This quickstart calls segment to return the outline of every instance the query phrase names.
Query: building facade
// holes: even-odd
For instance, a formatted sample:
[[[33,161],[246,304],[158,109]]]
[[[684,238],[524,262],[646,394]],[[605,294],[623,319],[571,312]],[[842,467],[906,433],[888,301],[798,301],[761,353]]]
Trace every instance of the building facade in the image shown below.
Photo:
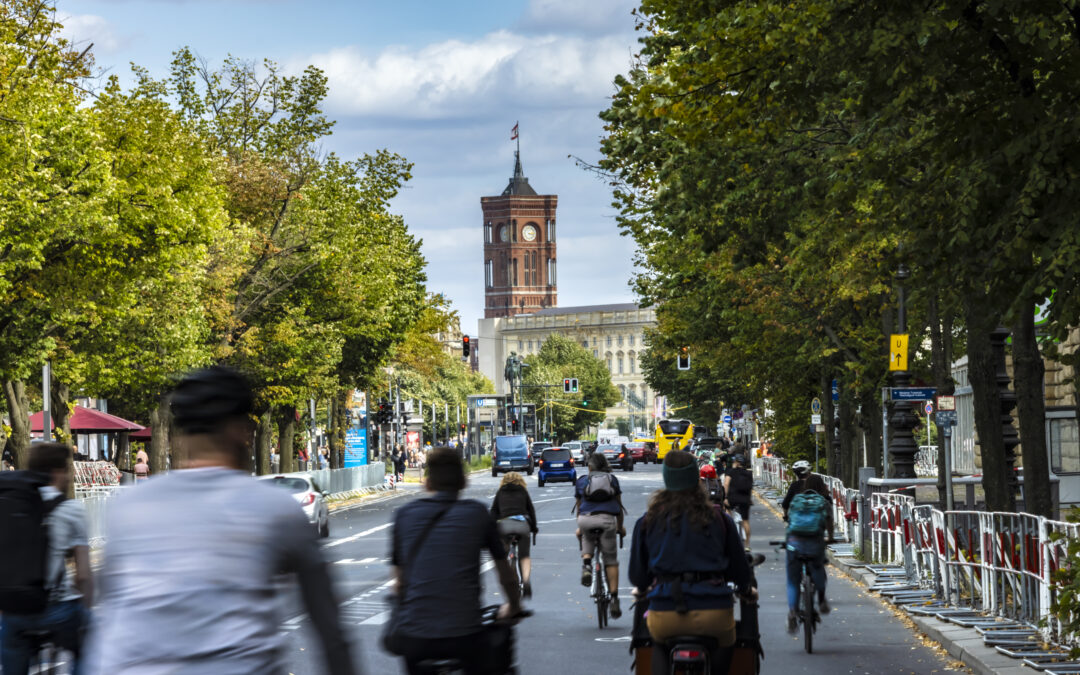
[[[647,386],[640,368],[640,355],[645,348],[644,329],[656,325],[655,310],[640,307],[633,303],[619,304],[542,309],[530,314],[479,319],[478,336],[481,347],[478,357],[480,371],[495,383],[497,395],[508,394],[508,384],[502,375],[506,359],[513,352],[525,357],[537,353],[548,336],[556,334],[576,341],[595,357],[604,362],[611,374],[613,383],[624,396],[618,404],[606,410],[608,423],[619,417],[629,417],[632,412],[639,421],[638,428],[651,429],[651,422],[654,396]]]
[[[481,198],[483,218],[485,305],[485,318],[505,317],[540,311],[557,305],[556,219],[557,195],[538,195],[523,174],[519,153],[515,153],[514,175],[501,195]]]

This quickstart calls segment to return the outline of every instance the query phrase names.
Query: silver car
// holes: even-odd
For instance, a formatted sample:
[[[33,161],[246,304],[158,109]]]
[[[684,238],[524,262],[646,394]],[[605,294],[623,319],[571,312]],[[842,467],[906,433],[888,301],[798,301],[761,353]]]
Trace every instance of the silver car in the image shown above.
[[[329,537],[329,524],[328,507],[326,501],[327,493],[320,490],[313,480],[306,476],[284,475],[270,475],[259,478],[291,492],[294,498],[301,506],[310,523],[316,527],[320,537]]]

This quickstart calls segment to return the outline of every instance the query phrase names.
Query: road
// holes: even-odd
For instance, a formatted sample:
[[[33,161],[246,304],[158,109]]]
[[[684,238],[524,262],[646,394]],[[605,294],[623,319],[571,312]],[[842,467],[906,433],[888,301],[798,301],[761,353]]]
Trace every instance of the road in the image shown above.
[[[826,617],[815,638],[815,654],[804,654],[800,638],[787,636],[784,625],[786,612],[783,556],[768,549],[768,540],[782,538],[783,524],[763,507],[754,507],[752,547],[768,557],[758,571],[764,673],[942,673],[948,669],[947,661],[922,643],[885,605],[830,569],[829,596],[835,611]],[[528,604],[537,614],[518,625],[518,661],[522,674],[629,673],[628,635],[631,615],[628,611],[630,593],[625,567],[621,571],[624,616],[603,630],[598,629],[587,589],[580,586],[578,545],[574,533],[572,488],[567,484],[552,484],[538,489],[534,476],[528,479],[541,530],[534,550],[533,599]],[[400,664],[377,646],[387,612],[384,598],[389,581],[388,551],[393,511],[420,493],[409,493],[333,513],[330,536],[324,550],[332,566],[345,618],[366,673],[403,672]],[[317,642],[292,593],[282,600],[283,630],[291,674],[304,675],[319,673]],[[645,509],[649,495],[661,485],[659,466],[638,465],[634,473],[617,473],[624,490],[624,502],[629,511],[627,530]],[[464,496],[489,504],[499,481],[487,474],[472,476]],[[500,600],[494,572],[485,572],[486,592],[492,605]],[[627,540],[621,560],[630,548]]]

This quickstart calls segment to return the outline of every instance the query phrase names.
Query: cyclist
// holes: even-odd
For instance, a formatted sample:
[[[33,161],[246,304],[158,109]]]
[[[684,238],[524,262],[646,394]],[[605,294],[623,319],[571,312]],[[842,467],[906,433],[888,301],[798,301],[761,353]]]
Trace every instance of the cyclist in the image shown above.
[[[102,596],[97,621],[89,641],[88,671],[95,674],[148,673],[282,674],[287,672],[278,637],[280,600],[276,588],[280,573],[292,573],[299,583],[302,598],[322,648],[325,673],[348,675],[357,672],[341,622],[330,576],[315,531],[289,492],[252,478],[248,469],[253,433],[254,392],[243,376],[227,368],[215,366],[187,375],[169,396],[173,422],[179,434],[173,439],[187,450],[188,464],[112,498],[105,520],[109,537],[105,543],[101,577]]]
[[[818,610],[823,615],[830,614],[831,608],[826,597],[825,545],[824,532],[817,536],[804,536],[788,535],[787,540],[787,597],[789,608],[787,629],[789,633],[794,634],[798,627],[797,606],[802,575],[802,567],[798,555],[813,556],[810,566],[811,577],[818,592]],[[811,472],[810,463],[804,459],[794,463],[792,468],[796,475],[781,505],[784,512],[784,520],[788,522],[791,503],[798,494],[809,491],[818,493],[825,499],[827,504],[832,504],[829,492],[821,477]],[[826,508],[826,528],[829,540],[833,540],[833,523],[831,517],[831,508]]]
[[[426,672],[421,662],[433,659],[459,659],[467,675],[482,675],[490,671],[488,660],[493,656],[487,646],[482,620],[481,552],[487,549],[493,558],[499,581],[508,601],[500,610],[501,618],[512,618],[520,613],[518,581],[508,563],[495,521],[479,501],[458,498],[467,483],[460,451],[447,447],[436,447],[428,455],[425,485],[428,495],[399,508],[394,517],[391,557],[398,607],[393,643],[383,645],[404,658],[409,674]]]
[[[490,510],[493,517],[497,520],[499,531],[505,547],[509,549],[511,535],[518,535],[518,550],[519,572],[522,585],[522,598],[531,598],[531,582],[530,534],[535,535],[538,531],[535,511],[524,479],[519,472],[510,472],[505,475],[495,496]]]
[[[653,673],[668,673],[668,650],[663,648],[664,641],[680,635],[706,636],[716,639],[717,648],[710,656],[712,673],[728,673],[735,637],[734,598],[729,582],[743,595],[755,597],[751,573],[734,522],[718,507],[713,505],[699,483],[696,461],[688,452],[672,451],[665,456],[662,468],[664,487],[651,497],[647,511],[635,524],[632,539],[629,577],[639,595],[647,592],[649,606],[646,621],[650,634],[659,647],[653,649]]]
[[[46,585],[50,590],[45,610],[35,614],[23,614],[7,611],[0,619],[0,667],[5,675],[27,675],[37,644],[32,634],[46,632],[55,645],[71,652],[73,661],[71,673],[77,675],[83,671],[82,646],[92,600],[92,582],[85,510],[80,500],[69,500],[62,497],[72,479],[71,463],[74,452],[69,445],[58,443],[41,443],[30,446],[28,470],[48,481],[37,488],[47,512],[44,522],[47,538]],[[68,571],[68,559],[74,561],[74,575]],[[6,545],[17,547],[17,540]]]
[[[738,513],[741,519],[741,524],[747,549],[749,545],[751,532],[749,515],[752,499],[753,476],[747,468],[745,455],[737,454],[732,457],[733,465],[726,473],[723,479],[723,485],[725,498],[724,503],[725,507]]]
[[[582,543],[582,567],[581,582],[584,587],[592,586],[592,558],[595,552],[592,538],[582,535],[592,529],[600,527],[603,531],[600,541],[611,600],[610,609],[611,617],[617,619],[622,615],[618,599],[618,571],[616,535],[625,536],[624,517],[619,481],[612,475],[610,465],[602,453],[594,452],[588,460],[589,474],[578,479],[575,489],[575,508],[578,514],[576,535]]]

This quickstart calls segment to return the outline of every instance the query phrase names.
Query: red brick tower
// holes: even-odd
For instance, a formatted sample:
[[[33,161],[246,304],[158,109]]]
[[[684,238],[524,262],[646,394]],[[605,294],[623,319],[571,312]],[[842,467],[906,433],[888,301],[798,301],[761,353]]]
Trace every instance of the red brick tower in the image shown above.
[[[519,149],[515,154],[514,174],[501,196],[481,197],[484,236],[485,318],[503,317],[531,313],[557,304],[556,277],[556,195],[538,195],[523,175]]]

